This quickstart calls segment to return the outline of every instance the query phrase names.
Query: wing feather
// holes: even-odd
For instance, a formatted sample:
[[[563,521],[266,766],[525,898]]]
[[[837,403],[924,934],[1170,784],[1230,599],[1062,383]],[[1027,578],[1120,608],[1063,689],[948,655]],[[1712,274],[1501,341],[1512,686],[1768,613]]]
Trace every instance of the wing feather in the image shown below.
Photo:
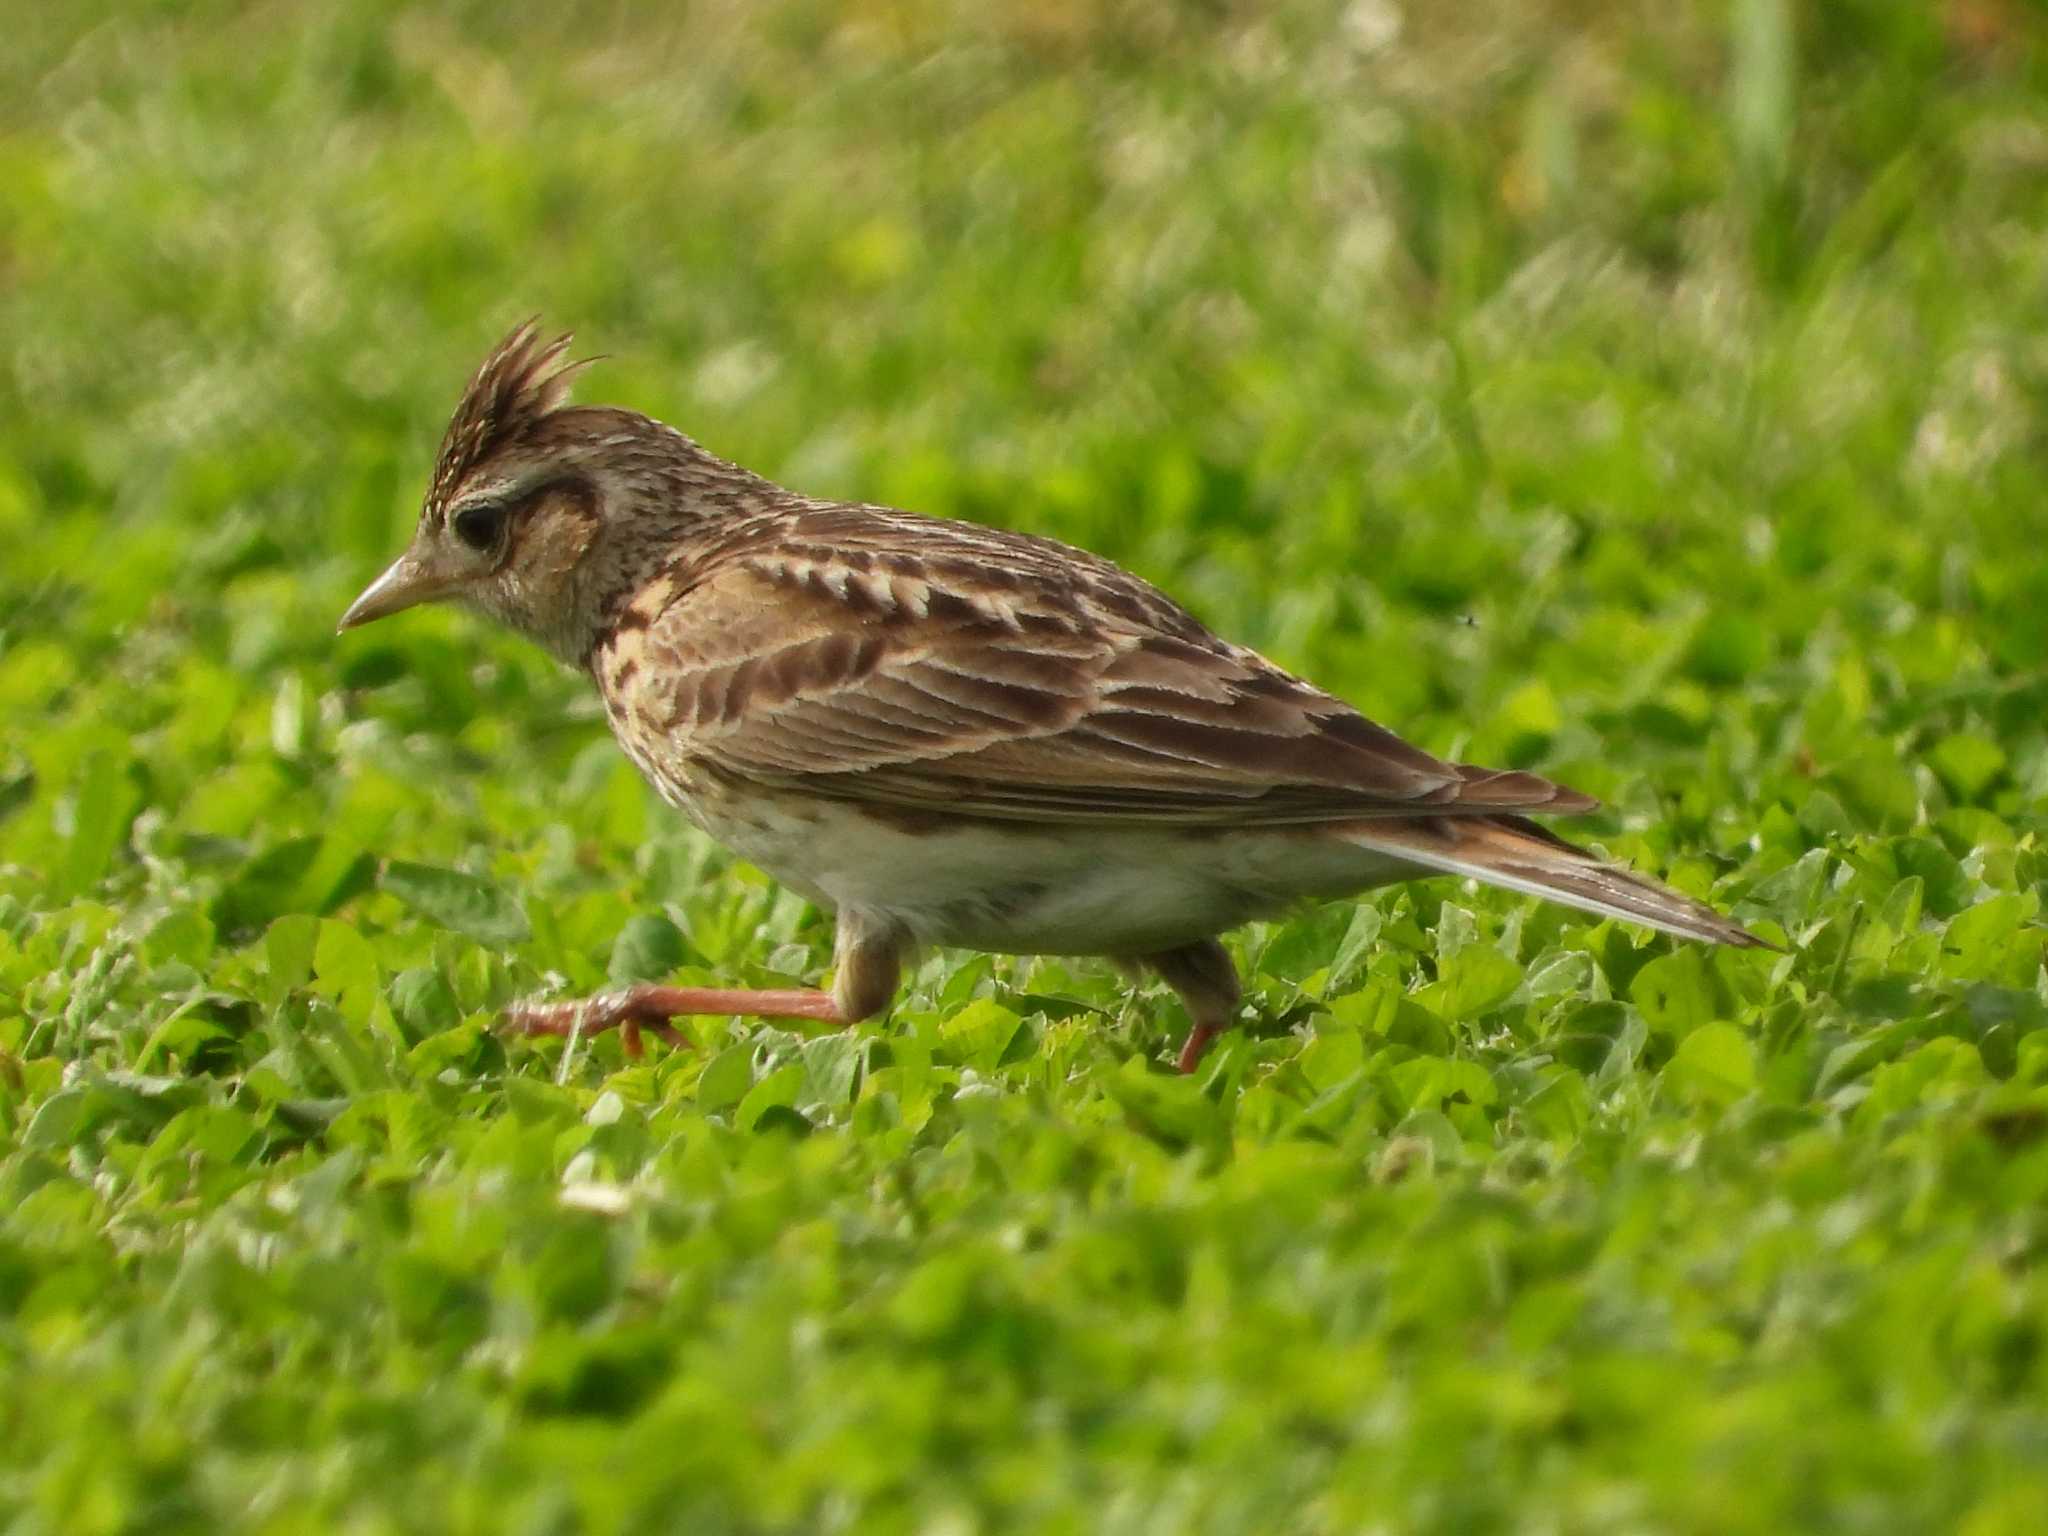
[[[1221,641],[1159,592],[1106,562],[1043,540],[874,509],[810,504],[748,546],[742,539],[693,571],[667,576],[592,659],[620,730],[637,733],[641,756],[659,771],[777,784],[828,797],[978,817],[1052,823],[1297,824],[1383,816],[1589,810],[1591,799],[1528,772],[1488,770],[1441,761],[1250,651]]]

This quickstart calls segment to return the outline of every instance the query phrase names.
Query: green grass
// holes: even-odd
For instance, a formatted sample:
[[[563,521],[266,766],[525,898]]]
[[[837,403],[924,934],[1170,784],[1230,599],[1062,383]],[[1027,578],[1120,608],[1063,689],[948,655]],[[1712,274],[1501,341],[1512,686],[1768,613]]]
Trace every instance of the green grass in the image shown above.
[[[762,8],[162,4],[14,7],[0,79],[0,1530],[38,1532],[1697,1532],[2042,1530],[2048,1513],[2048,1031],[2040,906],[2048,881],[2048,26],[2022,2],[1501,6],[825,3]],[[337,640],[333,618],[401,543],[459,383],[508,323],[538,309],[608,354],[582,393],[646,409],[790,484],[1047,532],[1104,551],[1436,751],[1551,773],[1607,801],[1582,834],[1728,908],[1790,953],[1712,953],[1442,880],[1237,935],[1255,1017],[1192,1082],[1164,1071],[1179,1011],[1092,963],[928,956],[886,1023],[817,1039],[702,1020],[694,1053],[503,1044],[488,1024],[507,998],[630,976],[816,981],[830,960],[827,920],[677,824],[612,748],[585,684],[463,614],[425,611]]]

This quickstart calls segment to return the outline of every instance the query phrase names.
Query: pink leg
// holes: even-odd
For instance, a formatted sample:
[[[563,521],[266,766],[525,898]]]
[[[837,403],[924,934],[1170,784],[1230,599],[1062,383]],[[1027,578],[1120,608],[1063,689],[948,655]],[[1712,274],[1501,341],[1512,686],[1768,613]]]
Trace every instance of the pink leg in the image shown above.
[[[1240,984],[1230,955],[1213,938],[1144,957],[1140,962],[1157,973],[1180,997],[1190,1016],[1191,1028],[1176,1058],[1177,1069],[1184,1074],[1194,1072],[1211,1041],[1233,1025],[1241,997]]]
[[[1185,1074],[1194,1072],[1208,1046],[1214,1038],[1223,1032],[1223,1026],[1197,1023],[1190,1030],[1177,1056],[1176,1065],[1179,1072]]]
[[[650,1031],[674,1046],[687,1046],[689,1041],[666,1021],[684,1015],[727,1015],[851,1023],[828,992],[805,989],[766,990],[639,985],[581,1000],[513,1005],[501,1015],[501,1026],[516,1034],[568,1036],[580,1029],[586,1035],[619,1028],[626,1055],[637,1058],[643,1053],[642,1031]]]

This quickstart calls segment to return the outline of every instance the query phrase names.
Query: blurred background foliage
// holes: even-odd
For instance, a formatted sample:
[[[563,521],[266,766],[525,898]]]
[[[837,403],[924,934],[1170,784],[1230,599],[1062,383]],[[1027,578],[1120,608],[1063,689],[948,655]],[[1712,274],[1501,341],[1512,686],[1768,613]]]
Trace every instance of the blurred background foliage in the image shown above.
[[[2048,1011],[2041,972],[2048,626],[2048,19],[2028,0],[1416,3],[350,4],[13,4],[0,75],[0,1504],[9,1531],[2038,1531],[2048,1520]],[[1244,934],[1256,1020],[1197,1083],[1161,1075],[1176,1011],[1089,965],[931,956],[887,1026],[811,1040],[702,1020],[697,1053],[503,1048],[486,1026],[509,996],[642,975],[817,980],[830,955],[823,921],[662,814],[614,751],[582,683],[459,613],[422,613],[337,641],[332,619],[404,539],[446,411],[483,350],[535,310],[608,354],[582,392],[644,409],[800,489],[1027,527],[1108,553],[1435,750],[1552,772],[1609,802],[1585,832],[1787,940],[1790,956],[1711,954],[1443,881]]]

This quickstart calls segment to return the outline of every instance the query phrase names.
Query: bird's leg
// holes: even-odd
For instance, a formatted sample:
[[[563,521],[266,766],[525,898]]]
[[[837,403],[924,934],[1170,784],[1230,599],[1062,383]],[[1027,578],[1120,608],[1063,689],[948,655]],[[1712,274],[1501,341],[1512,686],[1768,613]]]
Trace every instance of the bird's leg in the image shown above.
[[[1159,975],[1178,996],[1189,1013],[1192,1027],[1177,1056],[1178,1071],[1192,1074],[1212,1039],[1233,1025],[1241,994],[1240,982],[1228,953],[1217,940],[1211,939],[1141,957],[1142,963]]]
[[[718,1015],[849,1023],[831,993],[812,989],[730,989],[639,984],[613,992],[577,1000],[517,1004],[503,1011],[500,1025],[509,1032],[526,1035],[592,1034],[618,1028],[626,1055],[638,1058],[643,1052],[642,1032],[651,1032],[675,1047],[690,1043],[668,1020],[688,1015]]]
[[[893,996],[900,974],[902,943],[893,933],[879,932],[842,919],[837,934],[835,982],[831,990],[680,987],[645,983],[585,999],[517,1004],[501,1013],[501,1027],[515,1034],[564,1036],[618,1029],[626,1055],[637,1058],[643,1053],[642,1032],[652,1032],[674,1047],[690,1044],[668,1021],[687,1015],[733,1016],[852,1024],[882,1010]]]

